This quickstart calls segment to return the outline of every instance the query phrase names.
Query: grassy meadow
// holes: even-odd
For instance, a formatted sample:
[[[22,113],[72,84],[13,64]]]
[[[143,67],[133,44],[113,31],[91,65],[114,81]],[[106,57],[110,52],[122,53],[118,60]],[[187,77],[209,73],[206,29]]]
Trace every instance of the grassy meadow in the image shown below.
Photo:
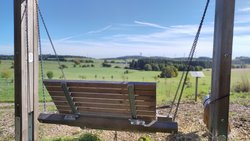
[[[147,71],[129,70],[125,73],[123,73],[127,70],[123,68],[128,65],[126,65],[123,60],[115,60],[115,63],[111,63],[113,67],[107,68],[101,65],[104,60],[94,60],[94,63],[81,63],[81,66],[74,67],[74,62],[60,62],[67,66],[64,70],[67,79],[80,80],[93,80],[116,81],[128,81],[151,82],[157,82],[157,104],[159,105],[169,103],[173,98],[182,72],[179,72],[178,77],[174,78],[160,78],[156,77],[160,74],[160,71]],[[7,80],[2,78],[1,74],[0,76],[0,102],[14,102],[14,94],[13,77],[14,70],[11,68],[13,61],[9,60],[2,60],[0,67],[0,73],[4,71],[8,71],[12,74]],[[198,94],[199,92],[198,100],[201,101],[205,95],[207,95],[211,87],[211,69],[205,69],[203,70],[205,77],[199,79],[199,85]],[[244,69],[232,69],[231,86],[233,87],[244,78],[250,80],[250,68]],[[47,79],[46,73],[49,71],[53,72],[53,79],[60,79],[62,75],[60,71],[59,66],[56,61],[45,61],[44,64],[44,68],[45,78]],[[183,96],[183,100],[189,101],[194,99],[195,85],[195,79],[189,75],[190,84],[185,87]],[[250,98],[250,93],[237,93],[231,90],[231,96],[230,98],[232,102],[239,102],[244,104],[245,100]],[[42,101],[42,89],[41,80],[40,78],[39,93],[40,101]],[[94,65],[94,67],[80,67],[85,64]],[[50,96],[46,93],[46,97],[47,101],[51,101]],[[115,66],[119,66],[121,68],[115,68]],[[40,76],[41,79],[41,73]]]

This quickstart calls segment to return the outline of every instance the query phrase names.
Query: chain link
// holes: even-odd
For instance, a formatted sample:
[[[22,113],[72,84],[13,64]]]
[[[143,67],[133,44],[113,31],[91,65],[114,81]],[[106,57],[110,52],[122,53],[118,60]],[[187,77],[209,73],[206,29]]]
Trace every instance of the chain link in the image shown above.
[[[46,112],[46,106],[47,108],[46,103],[47,103],[46,98],[45,91],[45,87],[43,83],[44,79],[44,62],[42,53],[41,42],[40,27],[39,22],[39,18],[38,13],[39,15],[38,10],[38,5],[37,0],[35,0],[36,4],[37,9],[36,7],[37,22],[38,36],[38,44],[40,55],[39,54],[40,59],[41,63],[40,61],[41,76],[42,80],[41,82],[42,88],[43,104],[43,112]]]

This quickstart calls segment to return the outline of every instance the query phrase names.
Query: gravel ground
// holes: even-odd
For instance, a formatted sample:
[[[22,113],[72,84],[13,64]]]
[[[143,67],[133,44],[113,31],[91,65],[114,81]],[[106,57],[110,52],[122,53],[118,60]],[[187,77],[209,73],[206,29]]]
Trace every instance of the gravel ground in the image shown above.
[[[119,141],[136,141],[139,137],[144,136],[148,136],[152,139],[159,141],[165,140],[169,141],[173,141],[177,140],[182,141],[198,141],[207,140],[209,134],[203,122],[203,115],[202,117],[203,109],[202,104],[198,103],[186,103],[181,103],[178,114],[177,119],[176,119],[179,125],[179,133],[174,135],[169,134],[165,133],[141,133],[121,132],[117,132],[117,136]],[[244,141],[250,141],[250,100],[249,105],[231,104],[230,107],[230,118],[231,132],[229,136],[229,140]],[[82,134],[87,133],[91,133],[98,134],[103,140],[108,141],[112,141],[114,138],[115,131],[96,130],[86,129],[82,130],[82,129],[76,127],[72,127],[61,125],[43,124],[39,124],[39,138],[50,138],[64,136],[70,136]],[[5,141],[14,140],[14,110],[12,104],[0,104],[0,141]],[[163,109],[158,112],[161,113],[165,113],[170,109]]]

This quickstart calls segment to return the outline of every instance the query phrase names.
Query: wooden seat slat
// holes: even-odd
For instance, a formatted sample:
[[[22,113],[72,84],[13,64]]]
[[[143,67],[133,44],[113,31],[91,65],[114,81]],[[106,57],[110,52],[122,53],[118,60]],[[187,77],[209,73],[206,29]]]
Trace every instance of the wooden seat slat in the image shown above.
[[[100,88],[122,88],[126,89],[127,87],[127,85],[125,84],[117,84],[101,83],[82,83],[78,82],[77,84],[77,82],[73,83],[74,82],[71,82],[67,83],[67,86],[70,87],[84,87],[89,88],[93,87],[91,88],[97,88],[95,87]]]
[[[82,108],[78,108],[78,110],[80,113],[83,112],[87,112],[100,113],[98,112],[102,113],[106,113],[119,114],[130,115],[130,111],[127,109],[111,109],[99,108],[87,107],[89,108],[84,108],[80,107]]]
[[[143,84],[145,85],[139,84],[135,84],[134,86],[135,90],[139,90],[148,91],[156,91],[156,85],[152,85],[151,83],[151,85],[147,85]]]
[[[101,103],[105,103],[120,104],[127,104],[128,106],[129,102],[127,100],[117,99],[102,99],[88,98],[76,98],[78,97],[74,98],[74,101],[77,103],[86,102]]]
[[[135,93],[133,94],[138,95],[146,95],[144,96],[149,95],[154,95],[152,96],[156,95],[156,91],[147,91],[139,90],[135,90]]]
[[[53,97],[61,96],[65,96],[65,95],[63,91],[49,91],[49,93],[52,97],[55,96]]]
[[[46,87],[49,92],[63,92],[62,88],[60,87],[53,87],[47,86],[49,87]]]
[[[56,101],[67,101],[66,97],[64,96],[51,96],[52,99]]]
[[[72,91],[71,96],[75,98],[78,97],[80,97],[87,98],[85,97],[90,98],[100,98],[115,99],[128,99],[128,95],[126,94],[110,94],[94,93],[73,93]]]
[[[68,105],[68,102],[66,101],[54,101],[53,99],[53,101],[56,106],[59,105]]]
[[[92,98],[94,99],[87,98],[89,99],[85,98],[86,99],[80,98],[74,98],[74,100],[76,104],[79,103],[91,103],[95,104],[96,102],[96,104],[100,103],[105,104],[124,104],[129,106],[129,102],[128,100],[124,100],[118,99],[116,100],[112,99],[114,100],[110,99],[96,99]],[[153,106],[156,107],[155,104],[156,106],[156,102],[139,101],[137,101],[136,99],[136,106],[143,107],[149,106]]]
[[[101,93],[110,93],[119,94],[123,94],[128,93],[128,90],[126,89],[112,89],[104,88],[106,89],[102,88],[73,88],[75,87],[71,88],[70,86],[69,91],[72,92],[86,92]]]
[[[129,105],[124,105],[118,104],[114,105],[116,104],[110,105],[106,104],[90,103],[76,103],[76,105],[78,108],[85,107],[94,107],[99,108],[97,107],[102,108],[109,108],[124,109],[129,109]],[[145,107],[147,106],[142,107],[144,106],[140,107],[138,106],[137,105],[136,110],[143,110],[141,111],[146,110],[151,111],[155,111],[155,107],[151,106],[151,107],[149,106]]]

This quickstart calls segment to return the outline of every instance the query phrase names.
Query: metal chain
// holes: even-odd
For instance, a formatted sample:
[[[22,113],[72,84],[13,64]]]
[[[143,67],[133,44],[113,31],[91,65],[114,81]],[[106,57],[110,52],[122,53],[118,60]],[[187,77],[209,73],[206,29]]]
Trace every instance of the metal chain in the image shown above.
[[[23,13],[23,16],[25,16],[25,28],[26,32],[25,30],[26,45],[26,54],[27,68],[28,68],[27,71],[27,87],[30,88],[30,71],[29,67],[30,69],[29,61],[30,57],[29,59],[30,55],[29,57],[29,35],[28,30],[29,32],[28,19],[29,21],[28,17],[29,19],[28,14],[28,8],[27,10],[28,4],[28,0],[25,0],[25,11],[24,9],[25,15]],[[28,96],[30,94],[30,90],[28,90],[27,93]],[[27,100],[30,102],[30,99]]]
[[[45,87],[43,83],[44,79],[44,62],[42,53],[41,42],[40,28],[39,23],[38,9],[37,7],[36,9],[37,21],[38,37],[38,46],[40,54],[40,65],[41,73],[42,83],[41,81],[42,85],[42,89],[43,103],[43,112],[46,112],[46,106],[47,108],[46,103],[47,103],[45,93]],[[38,5],[37,0],[35,0],[36,4],[36,5],[38,8]]]
[[[58,65],[59,65],[59,69],[61,70],[62,76],[63,79],[66,80],[65,74],[63,68],[62,66],[61,68],[61,65],[59,57],[55,49],[52,39],[50,35],[47,27],[43,16],[38,4],[37,0],[36,1],[38,12],[40,14],[38,14],[40,17],[43,25],[45,29],[46,33],[48,37],[54,53],[56,57]]]
[[[179,106],[183,93],[185,85],[185,83],[187,79],[187,77],[191,67],[191,65],[195,51],[198,41],[199,37],[203,24],[205,17],[210,1],[211,0],[207,0],[205,8],[203,13],[202,18],[199,25],[195,38],[190,51],[189,56],[187,60],[187,69],[185,73],[185,75],[183,72],[181,79],[179,83],[182,83],[182,85],[180,93],[177,104],[173,118],[173,122],[175,120],[178,110]],[[174,99],[172,103],[173,105],[174,103],[180,87],[178,85],[178,88]],[[173,106],[172,104],[171,108]]]

